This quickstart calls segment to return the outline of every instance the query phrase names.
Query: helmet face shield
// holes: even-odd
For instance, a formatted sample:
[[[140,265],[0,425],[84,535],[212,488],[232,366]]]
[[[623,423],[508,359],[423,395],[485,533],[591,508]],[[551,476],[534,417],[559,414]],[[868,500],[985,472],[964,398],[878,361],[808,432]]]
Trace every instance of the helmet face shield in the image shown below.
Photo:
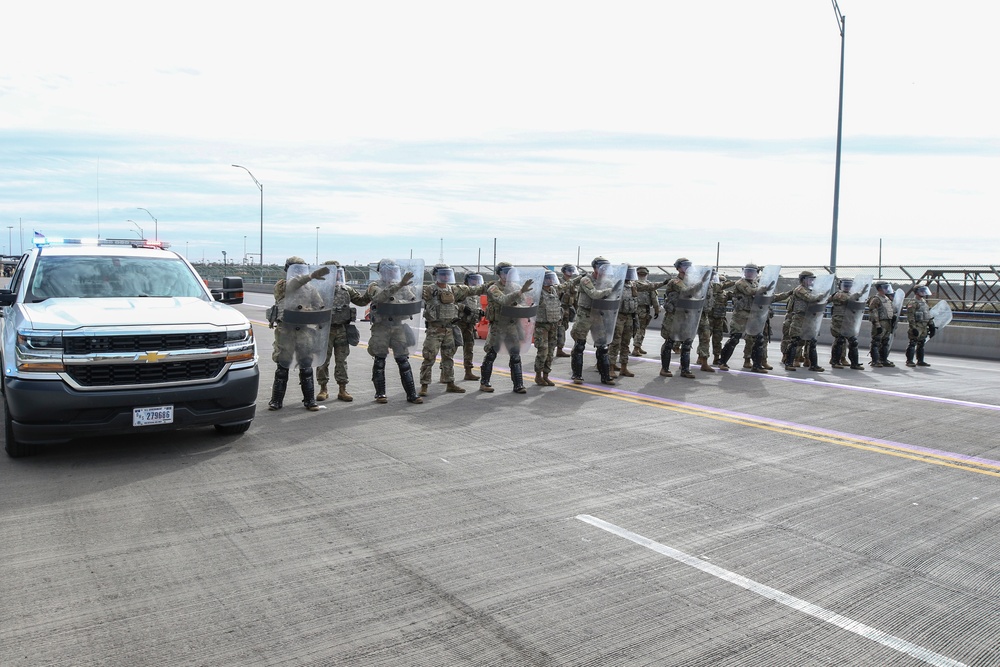
[[[398,283],[401,279],[400,267],[394,263],[385,263],[380,265],[379,272],[380,277],[383,283],[388,284]]]
[[[919,286],[914,290],[915,294],[925,297],[928,297],[932,294],[927,286]]]
[[[854,282],[853,279],[842,279],[840,282],[840,289],[844,291],[850,291],[853,287]]]
[[[517,269],[511,265],[507,267],[502,267],[498,275],[502,282],[506,284],[519,282],[519,275]]]
[[[598,279],[602,279],[611,275],[612,271],[612,267],[610,262],[601,262],[603,263],[598,263],[593,266],[594,271],[595,275]]]
[[[455,276],[453,268],[437,268],[435,271],[435,281],[440,284],[455,284]]]
[[[564,265],[561,269],[562,274],[566,277],[569,278],[575,277],[578,273],[577,267],[573,265]]]
[[[628,281],[634,281],[638,280],[638,275],[636,269],[632,267],[628,267],[626,271],[625,280]]]
[[[751,281],[756,280],[758,276],[758,272],[756,267],[746,266],[743,270],[743,276],[746,280]]]
[[[543,286],[553,286],[558,285],[559,281],[557,275],[554,271],[546,271],[544,275]]]
[[[484,281],[482,275],[477,273],[473,273],[465,275],[465,282],[467,286],[477,287],[483,285]]]
[[[335,273],[335,287],[341,287],[346,285],[346,274],[345,269],[341,267],[337,267]]]
[[[808,288],[812,288],[815,281],[815,276],[809,276],[801,279],[801,283]]]

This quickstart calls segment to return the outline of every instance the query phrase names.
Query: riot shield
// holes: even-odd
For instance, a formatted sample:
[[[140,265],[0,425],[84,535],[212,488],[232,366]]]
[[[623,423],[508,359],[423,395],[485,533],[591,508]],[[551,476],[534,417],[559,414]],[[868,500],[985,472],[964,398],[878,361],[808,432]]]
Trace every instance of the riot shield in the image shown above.
[[[897,287],[894,290],[892,298],[894,312],[894,316],[897,318],[901,315],[904,303],[905,296],[904,292],[901,288]]]
[[[835,278],[835,274],[825,274],[816,277],[810,290],[813,295],[825,295],[819,302],[809,303],[803,316],[800,338],[805,341],[817,339],[823,317]]]
[[[510,354],[523,352],[525,345],[531,344],[535,322],[545,271],[544,267],[512,267],[507,270],[505,281],[496,283],[506,296],[517,294],[516,301],[509,305],[502,306],[498,318],[491,323],[491,327],[499,328],[500,335],[498,341],[500,349]],[[531,281],[530,289],[526,292],[521,292],[523,285],[530,279]]]
[[[693,339],[697,333],[700,317],[705,304],[707,294],[710,287],[712,266],[691,266],[687,271],[684,278],[684,289],[674,304],[675,308],[673,315],[673,341],[683,341]]]
[[[592,310],[591,335],[594,345],[598,347],[610,345],[613,339],[617,320],[618,311],[621,304],[628,264],[623,263],[616,265],[604,265],[600,272],[591,276],[597,290],[611,289],[610,294],[604,298],[592,300]]]
[[[373,299],[371,309],[372,333],[374,337],[376,328],[388,330],[389,340],[395,342],[401,339],[405,341],[406,347],[411,350],[416,347],[422,327],[424,264],[423,259],[395,259],[380,272],[376,282],[380,291]],[[407,272],[412,274],[411,282],[406,286],[393,290]],[[391,295],[381,296],[391,291]]]
[[[293,263],[286,272],[286,288],[282,318],[283,332],[289,344],[293,346],[298,364],[303,368],[324,363],[329,336],[335,285],[335,274],[330,274],[330,266],[313,266]],[[327,275],[313,277],[313,273],[323,273]]]
[[[780,276],[781,265],[767,265],[762,271],[758,280],[758,293],[754,296],[744,333],[751,336],[756,336],[763,333],[773,299],[775,286]],[[763,293],[759,292],[760,288],[764,288]]]
[[[936,330],[939,331],[952,321],[953,315],[952,310],[949,303],[944,300],[939,300],[934,306],[930,308],[930,314]]]
[[[873,279],[870,274],[855,276],[851,292],[851,299],[846,302],[841,329],[841,334],[848,338],[855,338],[859,335]]]

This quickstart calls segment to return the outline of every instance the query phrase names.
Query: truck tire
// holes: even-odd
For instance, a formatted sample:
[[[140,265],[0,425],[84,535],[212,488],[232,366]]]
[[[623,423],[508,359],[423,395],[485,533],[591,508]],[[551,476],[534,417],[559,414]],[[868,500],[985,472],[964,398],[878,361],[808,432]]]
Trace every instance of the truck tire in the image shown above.
[[[222,435],[236,435],[244,433],[250,428],[252,421],[243,422],[245,423],[224,425],[216,424],[215,428],[218,433]]]
[[[5,394],[4,392],[3,401],[4,415],[5,449],[8,455],[13,458],[18,458],[33,455],[37,452],[37,446],[17,442],[14,436],[12,425],[12,418],[10,416]]]

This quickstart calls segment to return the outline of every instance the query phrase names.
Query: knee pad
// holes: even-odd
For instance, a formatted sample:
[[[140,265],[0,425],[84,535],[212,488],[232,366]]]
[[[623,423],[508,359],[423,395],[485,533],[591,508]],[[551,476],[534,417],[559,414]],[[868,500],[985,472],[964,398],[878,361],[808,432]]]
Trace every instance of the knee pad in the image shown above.
[[[582,340],[574,339],[574,345],[573,352],[583,353],[586,347],[586,341]]]

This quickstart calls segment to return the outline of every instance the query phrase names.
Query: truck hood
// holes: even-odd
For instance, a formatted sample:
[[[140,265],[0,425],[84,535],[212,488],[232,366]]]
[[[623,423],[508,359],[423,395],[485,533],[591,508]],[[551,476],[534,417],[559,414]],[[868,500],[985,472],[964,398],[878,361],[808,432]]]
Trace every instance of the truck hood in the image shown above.
[[[107,326],[117,328],[132,326],[143,329],[193,325],[225,327],[248,326],[248,320],[242,313],[225,304],[188,297],[135,297],[131,298],[54,298],[38,303],[23,303],[18,306],[23,309],[24,318],[34,330],[100,330]]]

